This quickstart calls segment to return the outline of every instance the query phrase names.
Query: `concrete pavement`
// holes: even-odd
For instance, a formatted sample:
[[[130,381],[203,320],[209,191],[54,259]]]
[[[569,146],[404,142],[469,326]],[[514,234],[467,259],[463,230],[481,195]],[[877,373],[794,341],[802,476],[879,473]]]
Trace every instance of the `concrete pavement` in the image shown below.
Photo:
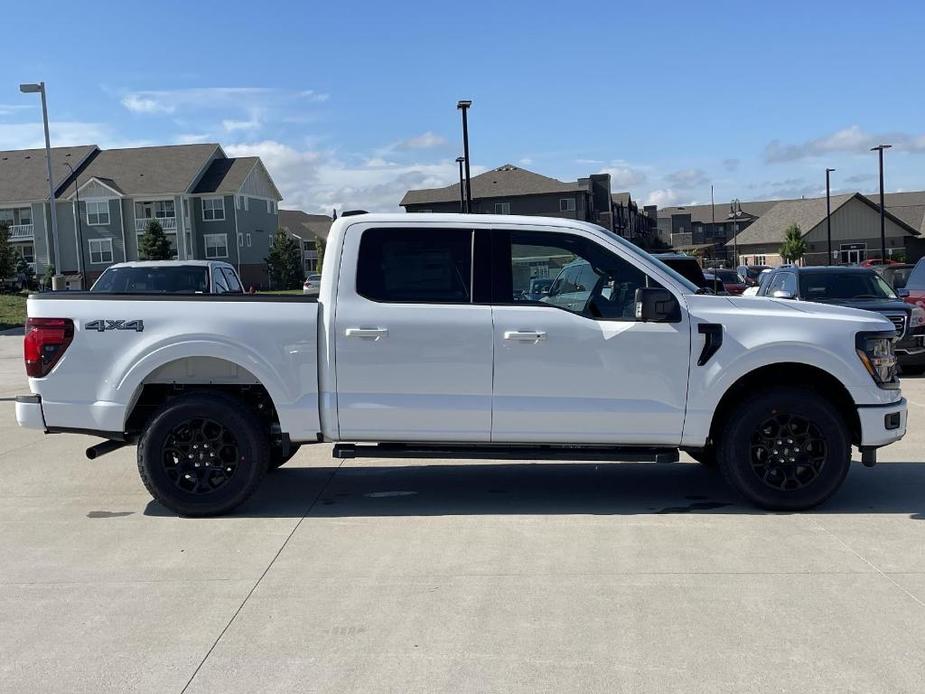
[[[0,691],[97,692],[435,691],[766,692],[919,692],[925,671],[925,379],[907,379],[903,388],[910,403],[910,432],[902,442],[883,450],[876,469],[854,466],[841,493],[813,514],[767,514],[739,503],[715,475],[695,464],[522,464],[421,461],[334,461],[327,445],[304,447],[295,460],[276,472],[237,516],[217,519],[179,519],[150,500],[137,477],[132,448],[89,462],[82,457],[88,437],[44,436],[16,428],[11,401],[0,402]],[[21,338],[0,336],[0,399],[26,390],[21,361]]]

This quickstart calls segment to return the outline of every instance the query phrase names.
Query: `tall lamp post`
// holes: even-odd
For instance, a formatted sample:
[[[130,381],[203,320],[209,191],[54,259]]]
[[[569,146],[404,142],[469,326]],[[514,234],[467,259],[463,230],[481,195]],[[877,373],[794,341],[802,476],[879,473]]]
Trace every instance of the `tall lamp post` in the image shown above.
[[[52,279],[52,290],[63,289],[63,277],[60,273],[59,241],[58,234],[56,208],[52,170],[50,140],[45,85],[44,81],[37,83],[24,83],[19,86],[21,93],[40,93],[42,106],[46,156],[49,191],[49,202],[51,210],[52,241],[54,245],[54,260],[55,274]]]
[[[828,258],[827,265],[831,263],[834,258],[832,246],[831,225],[830,187],[830,173],[836,170],[833,168],[826,168],[826,211],[827,233]]]
[[[734,255],[734,270],[739,264],[739,260],[737,244],[738,219],[744,215],[738,198],[731,200],[730,211],[727,218],[732,219],[733,221],[733,233]]]
[[[871,148],[871,151],[878,151],[879,161],[880,206],[880,223],[881,245],[881,262],[886,263],[885,219],[885,213],[884,208],[885,204],[884,195],[884,176],[883,155],[885,149],[891,148],[891,144],[881,144]]]
[[[465,212],[471,213],[471,192],[470,169],[470,160],[468,134],[468,129],[467,112],[472,103],[471,100],[459,100],[456,108],[462,112],[463,156],[464,158],[465,174]]]
[[[460,204],[460,211],[461,213],[465,212],[465,192],[463,168],[463,164],[466,160],[461,156],[456,159],[459,169]]]
[[[74,179],[76,206],[75,217],[76,221],[77,243],[77,259],[79,278],[79,286],[82,291],[84,288],[84,279],[83,256],[82,233],[79,192],[79,183],[78,178],[73,168],[70,163],[64,161],[64,165],[69,170]]]

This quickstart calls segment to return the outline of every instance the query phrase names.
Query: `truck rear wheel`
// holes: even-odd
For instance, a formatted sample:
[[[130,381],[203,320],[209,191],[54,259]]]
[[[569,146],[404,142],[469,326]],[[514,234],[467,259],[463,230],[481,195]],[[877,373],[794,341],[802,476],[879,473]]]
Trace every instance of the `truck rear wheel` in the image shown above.
[[[268,436],[255,414],[234,398],[220,393],[199,392],[180,396],[165,403],[152,419],[139,442],[137,450],[137,464],[142,481],[155,500],[178,514],[186,516],[207,516],[227,513],[245,501],[256,489],[267,471],[269,445]]]
[[[848,426],[836,408],[828,401],[809,389],[780,386],[742,403],[733,413],[725,426],[718,445],[720,467],[727,483],[753,504],[771,510],[804,510],[814,507],[829,498],[842,484],[850,467],[851,445]]]

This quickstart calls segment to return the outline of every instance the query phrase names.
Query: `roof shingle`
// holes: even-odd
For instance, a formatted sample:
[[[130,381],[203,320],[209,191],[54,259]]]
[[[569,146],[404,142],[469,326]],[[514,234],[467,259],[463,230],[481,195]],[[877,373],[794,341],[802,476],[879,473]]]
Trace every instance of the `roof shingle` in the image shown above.
[[[9,202],[29,202],[48,199],[48,175],[44,148],[0,152],[0,201]],[[52,161],[52,173],[56,189],[56,195],[61,194],[60,186],[69,179],[70,173],[64,163],[68,164],[76,170],[87,157],[97,150],[97,145],[82,145],[71,147],[56,147],[51,149]]]
[[[491,198],[553,193],[576,192],[584,189],[576,182],[568,183],[544,176],[509,164],[506,164],[491,171],[472,177],[470,182],[472,198]],[[458,182],[442,188],[408,190],[399,205],[436,203],[441,202],[455,202],[459,200],[460,191]]]

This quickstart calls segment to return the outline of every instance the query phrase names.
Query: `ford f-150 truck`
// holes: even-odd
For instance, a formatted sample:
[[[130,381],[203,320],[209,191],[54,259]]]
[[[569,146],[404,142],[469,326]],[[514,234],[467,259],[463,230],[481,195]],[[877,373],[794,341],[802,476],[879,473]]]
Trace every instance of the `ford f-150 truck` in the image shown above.
[[[89,458],[134,443],[141,479],[155,499],[181,515],[226,513],[249,497],[268,470],[281,464],[303,443],[334,442],[334,456],[632,460],[677,460],[680,449],[721,470],[727,482],[745,498],[765,508],[798,510],[814,506],[832,495],[846,477],[854,444],[868,466],[876,460],[875,450],[904,436],[907,412],[896,373],[894,326],[884,317],[854,309],[771,299],[707,295],[669,267],[610,231],[581,221],[503,215],[365,214],[341,217],[330,230],[319,296],[46,294],[29,297],[24,353],[31,394],[16,398],[18,424],[50,433],[81,432],[108,439],[88,449]],[[530,292],[534,279],[555,277],[576,260],[584,270],[574,278],[557,283],[556,291],[580,299],[564,302]]]

